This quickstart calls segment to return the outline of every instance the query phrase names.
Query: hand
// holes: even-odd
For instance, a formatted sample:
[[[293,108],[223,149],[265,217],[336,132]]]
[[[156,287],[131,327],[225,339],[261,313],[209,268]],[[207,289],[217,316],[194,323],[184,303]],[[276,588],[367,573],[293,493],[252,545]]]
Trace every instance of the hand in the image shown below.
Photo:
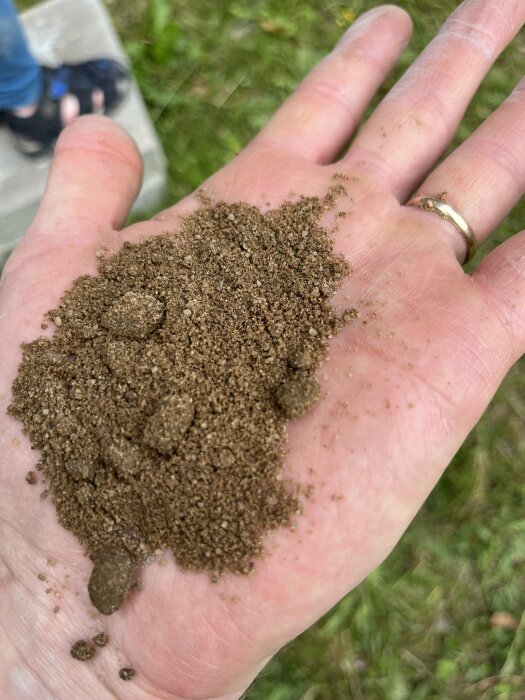
[[[226,576],[214,585],[207,574],[182,573],[166,553],[167,565],[153,564],[143,570],[144,589],[110,618],[94,617],[85,586],[91,565],[73,536],[58,525],[52,503],[23,482],[36,460],[17,422],[5,416],[22,344],[38,335],[43,312],[53,307],[78,275],[95,272],[95,250],[103,244],[116,251],[124,240],[135,241],[179,227],[179,217],[199,205],[194,195],[149,221],[119,230],[140,184],[141,164],[133,145],[115,124],[102,118],[82,117],[64,132],[58,143],[46,193],[35,221],[6,266],[0,289],[0,336],[2,340],[0,418],[0,696],[6,700],[173,699],[237,699],[257,672],[280,647],[308,626],[375,568],[393,548],[525,345],[525,231],[497,247],[469,277],[457,262],[465,253],[463,240],[451,225],[430,213],[402,205],[416,188],[427,195],[446,191],[448,201],[465,217],[482,243],[523,193],[525,182],[525,83],[459,148],[435,168],[468,103],[491,64],[525,21],[523,0],[468,0],[458,9],[435,40],[373,113],[342,161],[333,162],[359,122],[367,104],[408,40],[411,21],[398,7],[380,7],[357,20],[333,52],[305,80],[253,142],[237,158],[204,184],[218,198],[276,207],[293,192],[323,196],[337,171],[348,175],[348,199],[340,205],[352,214],[340,220],[335,247],[349,258],[354,270],[335,301],[339,308],[360,307],[361,319],[334,338],[319,377],[327,397],[290,426],[286,473],[298,482],[316,484],[295,532],[283,529],[268,537],[269,555],[249,578]],[[71,642],[104,628],[111,643],[94,661],[83,664],[68,657]],[[135,681],[125,684],[117,676],[124,664],[137,669]]]

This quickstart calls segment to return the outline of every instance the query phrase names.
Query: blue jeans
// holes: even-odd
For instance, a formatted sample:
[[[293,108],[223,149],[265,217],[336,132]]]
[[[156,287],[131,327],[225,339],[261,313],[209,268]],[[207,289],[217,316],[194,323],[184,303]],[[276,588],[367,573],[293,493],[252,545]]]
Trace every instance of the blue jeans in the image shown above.
[[[40,97],[42,89],[42,72],[40,66],[30,52],[13,4],[11,0],[0,0],[0,109],[10,110],[36,103]]]

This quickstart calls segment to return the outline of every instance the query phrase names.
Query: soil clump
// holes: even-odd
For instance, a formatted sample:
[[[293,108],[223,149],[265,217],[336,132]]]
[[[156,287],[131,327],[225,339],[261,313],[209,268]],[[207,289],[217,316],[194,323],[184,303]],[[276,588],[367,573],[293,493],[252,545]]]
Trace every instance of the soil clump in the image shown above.
[[[121,669],[120,668],[119,674],[120,678],[125,681],[128,681],[133,679],[136,674],[135,670],[131,668],[126,667]]]
[[[94,656],[96,651],[94,647],[89,643],[84,640],[78,640],[71,648],[70,653],[73,658],[77,660],[84,661],[90,660]]]
[[[107,634],[103,632],[100,632],[92,638],[92,642],[97,646],[100,647],[104,647],[108,644],[109,640],[109,638]]]

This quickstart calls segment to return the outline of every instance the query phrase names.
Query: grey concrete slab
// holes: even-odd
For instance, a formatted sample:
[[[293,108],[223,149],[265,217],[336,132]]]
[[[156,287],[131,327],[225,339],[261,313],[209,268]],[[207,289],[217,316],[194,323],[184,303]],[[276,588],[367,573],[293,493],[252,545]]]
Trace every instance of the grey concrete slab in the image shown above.
[[[99,56],[126,60],[122,46],[112,26],[108,13],[100,0],[49,0],[21,14],[21,18],[32,50],[40,61],[48,65],[57,65],[63,62],[76,62]],[[44,190],[50,161],[49,157],[30,159],[20,154],[14,149],[8,130],[0,126],[0,255],[14,245],[31,223]],[[138,87],[134,81],[129,98],[112,117],[135,138],[143,157],[145,166],[144,183],[133,210],[139,212],[154,208],[166,193],[166,163],[163,151],[148,114]]]

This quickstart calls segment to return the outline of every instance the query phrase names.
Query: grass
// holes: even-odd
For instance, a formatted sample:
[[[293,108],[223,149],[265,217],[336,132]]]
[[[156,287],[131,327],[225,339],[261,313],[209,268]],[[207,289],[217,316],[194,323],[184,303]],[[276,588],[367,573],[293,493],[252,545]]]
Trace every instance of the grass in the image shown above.
[[[504,385],[392,555],[367,581],[347,596],[321,620],[279,654],[245,695],[248,700],[427,700],[459,700],[463,698],[517,700],[525,698],[525,517],[522,505],[525,500],[524,466],[525,456],[525,364],[519,363],[508,376]],[[344,28],[361,12],[380,3],[374,1],[258,0],[113,0],[107,4],[123,40],[169,160],[170,202],[181,198],[244,146],[305,74],[334,45]],[[470,107],[455,142],[463,140],[508,94],[522,71],[525,43],[523,34],[499,60]],[[419,53],[457,3],[451,0],[399,0],[397,4],[410,11],[416,25],[413,39],[388,86]],[[525,209],[523,202],[504,222],[486,248],[490,248],[524,225]],[[509,613],[509,626],[497,625],[493,613]]]

